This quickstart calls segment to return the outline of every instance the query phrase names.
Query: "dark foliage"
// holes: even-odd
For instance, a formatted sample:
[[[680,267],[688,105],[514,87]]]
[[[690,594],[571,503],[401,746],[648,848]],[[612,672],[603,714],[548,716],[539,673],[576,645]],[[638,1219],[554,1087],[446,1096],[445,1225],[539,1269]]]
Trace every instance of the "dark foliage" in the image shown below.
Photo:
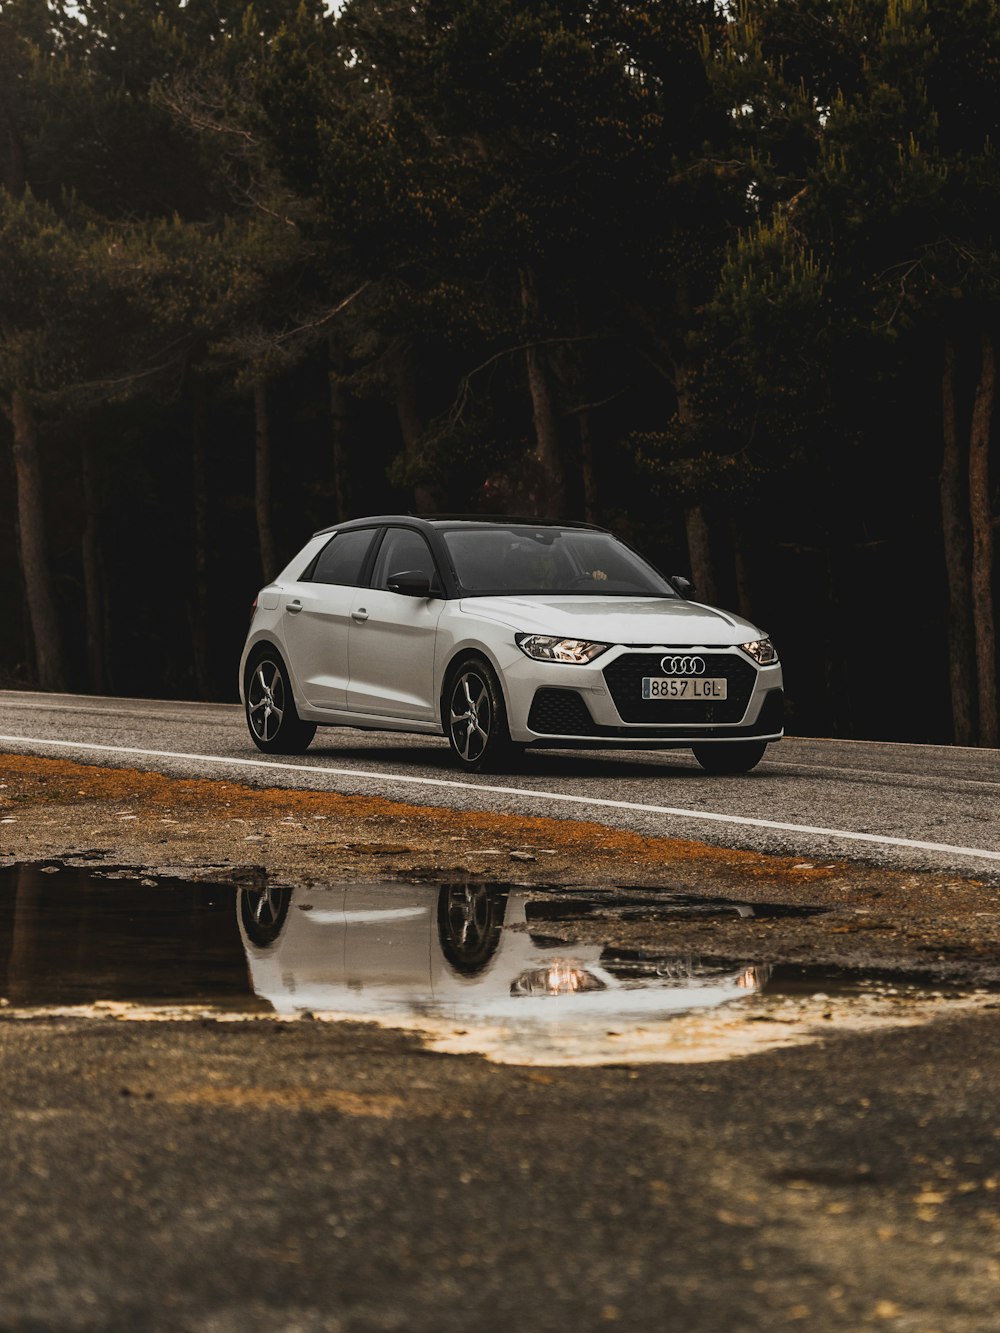
[[[546,512],[601,521],[773,633],[787,666],[793,731],[997,744],[993,529],[1000,504],[991,426],[998,297],[1000,4],[987,0],[745,0],[739,7],[700,0],[352,0],[335,14],[324,4],[229,0],[0,0],[0,434],[0,682],[229,699],[251,597],[317,527],[364,512],[415,509]]]

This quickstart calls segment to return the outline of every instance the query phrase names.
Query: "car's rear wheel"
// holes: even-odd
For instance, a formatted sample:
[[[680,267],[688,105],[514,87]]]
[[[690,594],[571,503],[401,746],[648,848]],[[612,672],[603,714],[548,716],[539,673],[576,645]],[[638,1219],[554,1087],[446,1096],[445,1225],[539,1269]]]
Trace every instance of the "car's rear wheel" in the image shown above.
[[[496,771],[508,764],[520,750],[511,740],[503,694],[498,678],[490,666],[479,657],[469,657],[459,662],[451,674],[445,694],[444,723],[453,755],[460,766],[467,771]]]
[[[248,662],[245,681],[245,710],[248,728],[255,745],[264,752],[290,754],[304,753],[316,733],[316,725],[301,720],[297,713],[287,672],[279,654],[273,649],[265,647],[255,652]]]
[[[292,889],[284,886],[267,886],[262,889],[245,889],[240,891],[240,915],[247,937],[256,947],[268,947],[278,939],[284,926],[290,906]]]
[[[748,772],[760,762],[767,747],[767,742],[722,742],[692,746],[695,757],[704,770],[713,774],[740,774]]]

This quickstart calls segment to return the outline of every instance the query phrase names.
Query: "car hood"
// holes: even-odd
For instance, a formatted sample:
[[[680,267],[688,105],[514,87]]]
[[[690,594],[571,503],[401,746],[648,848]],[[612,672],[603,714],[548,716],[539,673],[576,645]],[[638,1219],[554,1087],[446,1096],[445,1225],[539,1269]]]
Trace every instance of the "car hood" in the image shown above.
[[[462,612],[509,626],[517,630],[621,644],[726,646],[762,637],[762,632],[745,619],[696,602],[663,598],[619,598],[554,595],[511,595],[462,598]]]

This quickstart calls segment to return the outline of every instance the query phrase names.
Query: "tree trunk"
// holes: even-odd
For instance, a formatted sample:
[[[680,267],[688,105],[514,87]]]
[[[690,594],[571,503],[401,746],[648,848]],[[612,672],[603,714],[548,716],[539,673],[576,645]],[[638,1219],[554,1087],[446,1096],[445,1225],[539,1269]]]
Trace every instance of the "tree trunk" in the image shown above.
[[[191,628],[193,661],[196,686],[200,699],[207,699],[210,693],[209,670],[209,625],[210,621],[208,583],[208,495],[205,438],[206,390],[203,376],[195,371],[193,380],[192,429],[192,468],[194,592],[194,603]]]
[[[52,581],[48,562],[37,429],[33,408],[20,391],[11,394],[10,413],[13,429],[13,457],[15,470],[21,563],[29,611],[38,683],[43,690],[62,691],[66,690],[66,677]]]
[[[754,623],[748,566],[746,554],[745,534],[740,524],[734,522],[731,527],[736,590],[737,608],[741,616]]]
[[[955,347],[949,334],[945,339],[942,381],[943,452],[939,485],[944,553],[948,593],[948,641],[950,689],[954,743],[968,747],[974,743],[975,685],[974,642],[970,569],[969,505],[967,470],[960,443],[957,417]]]
[[[335,521],[339,523],[348,520],[351,512],[351,484],[349,460],[347,394],[343,382],[343,354],[332,336],[328,343],[328,372],[330,395],[330,407]]]
[[[81,540],[85,599],[87,657],[91,689],[97,694],[107,693],[106,642],[104,637],[106,592],[102,572],[100,537],[100,491],[97,460],[92,440],[84,438],[81,447],[81,468],[85,523]]]
[[[0,153],[0,164],[2,164],[2,184],[9,194],[19,198],[26,192],[27,162],[23,136],[15,114],[6,93],[6,89],[0,84],[0,138],[3,142],[3,147]]]
[[[549,378],[541,348],[530,344],[526,350],[526,366],[535,435],[535,455],[542,477],[545,494],[538,497],[537,507],[541,510],[540,517],[564,518],[566,508],[565,477],[559,441],[558,424]],[[534,273],[529,267],[522,267],[519,271],[522,308],[529,339],[538,325],[539,303]]]
[[[708,522],[702,502],[688,505],[685,511],[685,522],[691,577],[699,601],[715,604],[718,599],[718,584]],[[688,426],[694,417],[687,390],[688,370],[678,359],[674,363],[674,377],[677,416],[682,426]]]
[[[254,385],[255,435],[255,506],[263,582],[270,583],[278,572],[272,521],[271,484],[271,442],[268,413],[266,380],[259,380]]]
[[[65,670],[45,533],[41,469],[35,416],[32,406],[20,391],[13,390],[7,411],[13,427],[12,449],[17,499],[19,551],[34,649],[37,680],[42,689],[60,691],[66,688]],[[2,187],[15,198],[23,197],[26,189],[26,158],[23,135],[8,101],[5,89],[0,88],[0,138],[3,142],[0,158]]]
[[[998,724],[996,650],[993,605],[993,566],[994,548],[989,469],[989,455],[992,415],[995,392],[995,354],[992,335],[984,333],[981,340],[982,356],[980,376],[975,395],[970,436],[969,463],[969,501],[972,535],[972,601],[975,636],[979,715],[978,739],[981,746],[996,747],[1000,741]]]
[[[5,998],[15,1005],[31,1002],[39,975],[47,970],[40,957],[43,948],[40,927],[47,914],[39,874],[29,867],[18,866],[16,870],[13,900],[13,919],[4,933],[9,933],[6,965],[2,979]]]
[[[405,457],[411,461],[418,455],[424,426],[419,404],[412,350],[407,342],[401,341],[394,347],[390,360],[391,373],[400,432]],[[413,487],[415,508],[418,513],[434,513],[439,507],[434,490],[425,484],[418,483]]]
[[[717,600],[717,594],[708,523],[701,505],[695,505],[688,508],[685,513],[685,522],[691,575],[698,601],[714,604]]]
[[[854,733],[853,697],[849,684],[852,677],[852,666],[841,629],[845,621],[842,603],[840,570],[843,562],[836,548],[838,537],[832,526],[820,537],[824,563],[826,587],[825,647],[822,653],[827,714],[832,721],[832,735],[840,737],[851,737]]]
[[[579,412],[580,461],[583,488],[585,521],[598,524],[600,511],[599,494],[596,471],[596,464],[590,411]]]

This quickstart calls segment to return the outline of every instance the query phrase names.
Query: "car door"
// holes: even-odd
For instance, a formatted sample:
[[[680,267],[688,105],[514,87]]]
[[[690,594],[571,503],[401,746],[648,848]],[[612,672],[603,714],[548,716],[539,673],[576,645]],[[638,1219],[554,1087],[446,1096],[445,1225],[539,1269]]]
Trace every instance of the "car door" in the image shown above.
[[[434,683],[435,641],[438,621],[445,605],[441,595],[443,587],[431,550],[423,536],[413,528],[388,527],[376,555],[370,588],[356,591],[350,614],[348,708],[355,712],[416,720],[436,720],[439,715]],[[431,596],[412,596],[387,590],[389,576],[410,570],[426,572],[431,584]]]
[[[282,633],[288,666],[298,693],[312,708],[343,709],[347,706],[347,687],[349,670],[348,647],[352,605],[365,570],[377,528],[351,529],[334,534],[299,581],[285,585],[282,594]]]

